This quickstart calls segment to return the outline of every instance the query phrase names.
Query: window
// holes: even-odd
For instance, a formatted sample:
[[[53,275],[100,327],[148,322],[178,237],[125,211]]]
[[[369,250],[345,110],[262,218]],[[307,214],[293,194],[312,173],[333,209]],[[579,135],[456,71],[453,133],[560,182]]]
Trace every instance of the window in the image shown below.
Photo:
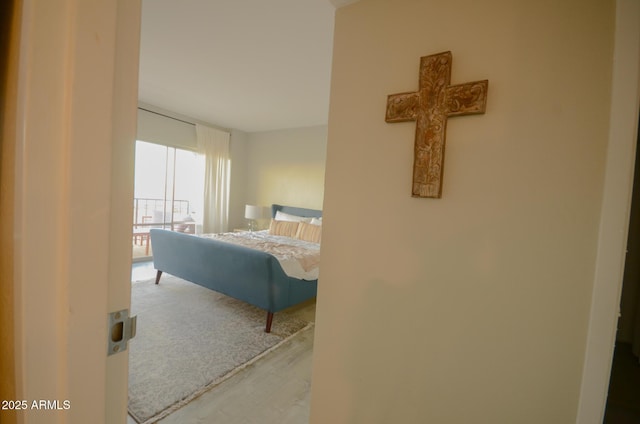
[[[204,183],[204,156],[191,151],[137,140],[135,156],[134,221],[133,219],[133,258],[150,256],[152,252],[149,237],[149,229],[154,228],[163,228],[181,232],[196,233],[202,227]]]

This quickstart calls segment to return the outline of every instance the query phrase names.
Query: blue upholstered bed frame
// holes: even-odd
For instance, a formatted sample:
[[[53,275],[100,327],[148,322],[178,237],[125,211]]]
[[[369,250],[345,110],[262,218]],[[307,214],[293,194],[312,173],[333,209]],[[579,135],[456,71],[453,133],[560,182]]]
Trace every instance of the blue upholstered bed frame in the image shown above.
[[[253,305],[267,311],[265,332],[270,332],[274,313],[315,297],[317,293],[317,280],[310,281],[296,279],[286,275],[276,258],[268,253],[211,239],[160,229],[151,229],[150,233],[153,252],[154,267],[157,271],[156,284],[158,284],[163,272],[170,274]],[[272,218],[279,211],[305,217],[319,217],[323,214],[318,210],[278,205],[273,204],[272,209]]]

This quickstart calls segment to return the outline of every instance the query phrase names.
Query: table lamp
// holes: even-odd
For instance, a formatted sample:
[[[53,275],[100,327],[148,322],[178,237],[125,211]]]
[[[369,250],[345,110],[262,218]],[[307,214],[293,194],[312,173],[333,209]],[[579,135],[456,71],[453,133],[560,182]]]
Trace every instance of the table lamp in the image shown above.
[[[245,217],[249,222],[249,231],[255,231],[256,225],[255,220],[262,218],[262,207],[253,205],[245,205]]]

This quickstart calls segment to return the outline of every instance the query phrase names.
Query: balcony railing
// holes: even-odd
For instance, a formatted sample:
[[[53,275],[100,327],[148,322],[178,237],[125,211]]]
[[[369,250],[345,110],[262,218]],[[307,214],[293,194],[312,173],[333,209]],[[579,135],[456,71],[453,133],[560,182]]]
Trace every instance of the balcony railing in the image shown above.
[[[152,247],[150,243],[150,229],[155,228],[170,229],[168,230],[194,234],[196,227],[196,223],[190,216],[193,211],[190,208],[190,204],[188,200],[171,200],[147,198],[134,198],[133,242],[134,247],[133,252],[133,258],[146,257],[150,256]]]
[[[134,214],[133,229],[164,228],[174,230],[176,226],[183,224],[185,220],[191,213],[190,204],[188,200],[170,200],[150,198],[134,198]]]

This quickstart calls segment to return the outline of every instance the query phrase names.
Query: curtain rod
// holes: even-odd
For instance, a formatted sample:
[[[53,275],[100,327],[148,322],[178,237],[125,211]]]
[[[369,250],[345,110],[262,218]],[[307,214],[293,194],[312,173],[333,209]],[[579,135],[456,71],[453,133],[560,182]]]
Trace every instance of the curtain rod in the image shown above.
[[[181,122],[195,126],[195,123],[194,123],[184,120],[177,118],[161,113],[151,110],[142,107],[138,107],[138,109],[159,115],[165,117]]]

